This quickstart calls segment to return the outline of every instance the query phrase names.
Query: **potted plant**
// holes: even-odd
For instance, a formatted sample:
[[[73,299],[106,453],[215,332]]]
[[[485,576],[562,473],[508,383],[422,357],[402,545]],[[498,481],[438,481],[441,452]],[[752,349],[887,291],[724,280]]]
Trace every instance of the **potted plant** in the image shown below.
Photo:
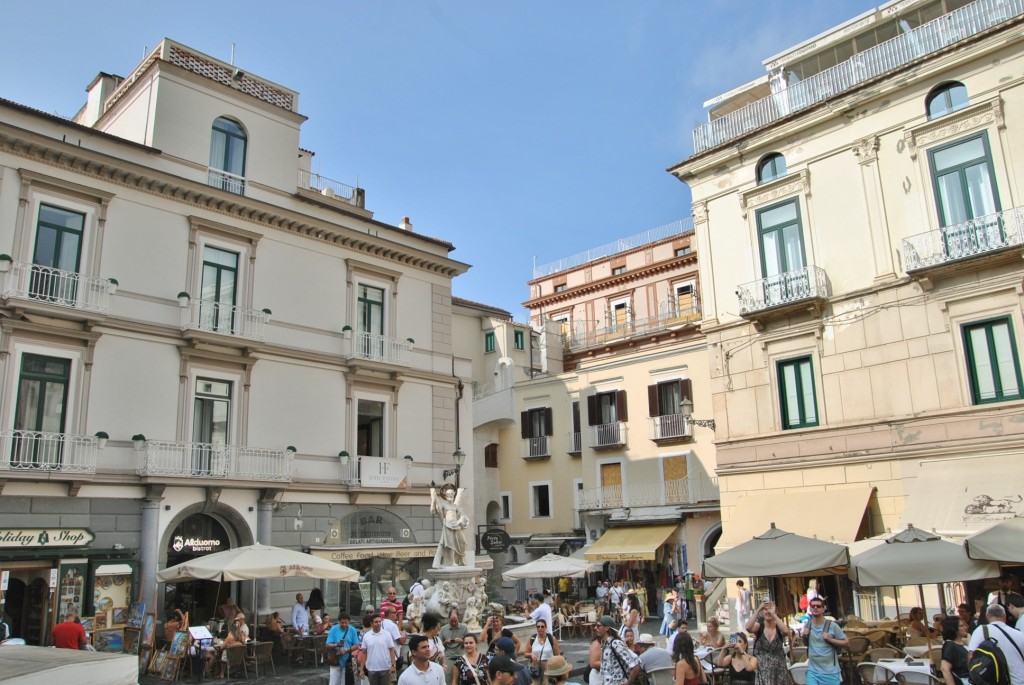
[[[98,449],[104,449],[107,443],[109,436],[107,432],[103,431],[99,431],[94,434],[97,440],[97,445]]]
[[[297,452],[297,448],[292,445],[290,445],[286,447],[286,451],[291,453],[293,454]]]
[[[264,321],[269,321],[272,314],[272,310],[268,308],[264,308],[263,307],[262,312],[264,316]]]
[[[132,436],[133,446],[135,450],[140,450],[144,449],[147,441],[146,436],[140,433]]]
[[[350,461],[350,453],[344,450],[338,453],[339,461],[342,466],[347,466]]]
[[[110,293],[111,295],[115,294],[119,286],[119,281],[115,278],[108,278],[108,282],[110,286]]]
[[[187,307],[190,301],[190,294],[184,291],[178,293],[177,297],[179,305],[181,308]]]
[[[342,329],[342,334],[344,339],[350,339],[352,335],[353,330],[350,325],[344,325]]]
[[[8,271],[12,265],[13,259],[10,255],[5,253],[0,255],[0,273]]]

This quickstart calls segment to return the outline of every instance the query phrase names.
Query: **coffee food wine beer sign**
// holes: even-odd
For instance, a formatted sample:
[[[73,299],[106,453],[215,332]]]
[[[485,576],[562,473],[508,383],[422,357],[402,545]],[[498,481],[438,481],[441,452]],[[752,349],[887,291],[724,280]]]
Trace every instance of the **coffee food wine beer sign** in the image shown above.
[[[81,547],[89,545],[95,538],[94,534],[88,529],[82,528],[39,528],[5,529],[0,528],[0,548],[29,548],[52,547]]]

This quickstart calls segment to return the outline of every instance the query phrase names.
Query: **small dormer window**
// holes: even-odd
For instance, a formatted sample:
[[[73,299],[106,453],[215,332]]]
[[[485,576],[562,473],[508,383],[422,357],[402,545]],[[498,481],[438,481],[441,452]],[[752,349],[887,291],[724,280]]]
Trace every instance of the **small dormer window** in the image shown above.
[[[968,106],[968,96],[966,87],[960,82],[948,82],[938,86],[931,91],[926,100],[926,107],[929,120],[935,119]]]
[[[785,158],[780,153],[772,153],[761,160],[757,166],[757,184],[760,185],[785,176],[787,172]]]
[[[238,194],[244,194],[247,136],[240,124],[224,117],[215,119],[212,130],[209,169],[209,185]]]

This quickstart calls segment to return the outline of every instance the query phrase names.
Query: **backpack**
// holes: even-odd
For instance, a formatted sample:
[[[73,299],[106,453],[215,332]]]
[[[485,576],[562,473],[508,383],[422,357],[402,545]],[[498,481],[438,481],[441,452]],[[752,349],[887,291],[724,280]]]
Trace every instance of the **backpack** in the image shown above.
[[[799,598],[799,609],[802,611],[806,611],[809,606],[809,601],[806,593]]]
[[[984,640],[975,648],[969,663],[969,682],[973,685],[1008,685],[1010,681],[1009,671],[1004,653],[998,645],[999,640],[990,636],[987,624],[983,629]],[[1006,635],[1007,640],[1019,651],[1017,645]]]

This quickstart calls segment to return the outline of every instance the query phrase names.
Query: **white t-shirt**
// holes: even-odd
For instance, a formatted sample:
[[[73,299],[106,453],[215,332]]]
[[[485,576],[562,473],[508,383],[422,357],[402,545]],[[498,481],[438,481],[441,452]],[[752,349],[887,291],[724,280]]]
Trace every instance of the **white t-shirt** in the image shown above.
[[[551,630],[552,626],[552,616],[551,607],[544,603],[541,603],[530,615],[530,620],[535,622],[539,619],[543,619],[546,623],[547,627]]]
[[[395,648],[395,644],[391,635],[383,630],[376,633],[372,630],[368,630],[363,636],[361,643],[361,648],[366,654],[365,667],[367,671],[389,671],[392,665],[390,650]]]
[[[999,641],[1000,648],[1005,657],[1012,685],[1024,685],[1024,659],[1021,655],[1024,651],[1024,634],[1002,622],[987,624],[990,637]],[[984,639],[984,626],[979,626],[972,634],[967,647],[969,653],[974,652]],[[1007,640],[1014,642],[1008,645]],[[1019,650],[1014,648],[1014,644]]]
[[[382,631],[389,633],[392,637],[397,649],[397,647],[401,639],[401,632],[396,622],[386,618],[382,620]]]
[[[540,639],[535,637],[532,642],[531,652],[537,656],[538,660],[543,661],[553,657],[553,643],[550,635],[546,635],[542,643]]]
[[[445,675],[444,670],[440,664],[433,662],[428,662],[427,669],[421,672],[414,663],[404,670],[398,681],[398,685],[445,685]]]

